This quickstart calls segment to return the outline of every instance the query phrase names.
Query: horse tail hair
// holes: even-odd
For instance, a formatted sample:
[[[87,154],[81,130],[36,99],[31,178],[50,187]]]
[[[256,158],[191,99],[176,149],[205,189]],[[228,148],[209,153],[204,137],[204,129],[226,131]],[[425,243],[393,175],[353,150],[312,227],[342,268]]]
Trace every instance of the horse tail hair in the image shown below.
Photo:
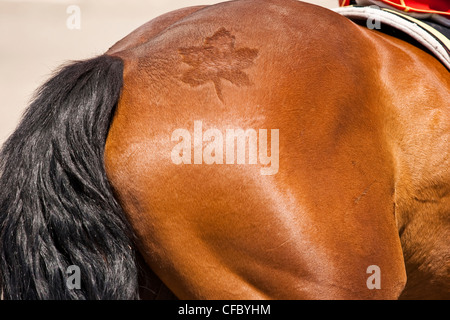
[[[63,67],[46,83],[39,89],[16,130],[5,143],[0,153],[0,292],[7,300],[28,299],[138,299],[138,275],[132,231],[107,179],[103,158],[107,133],[120,96],[123,82],[123,61],[115,57],[103,55],[92,59],[72,63]]]

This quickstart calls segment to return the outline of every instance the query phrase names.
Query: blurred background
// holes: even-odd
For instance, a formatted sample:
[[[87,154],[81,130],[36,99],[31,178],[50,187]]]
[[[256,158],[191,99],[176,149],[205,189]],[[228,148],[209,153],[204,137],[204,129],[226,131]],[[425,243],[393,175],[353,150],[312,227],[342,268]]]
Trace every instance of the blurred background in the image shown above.
[[[116,42],[144,23],[161,14],[184,7],[222,2],[221,0],[70,0],[0,0],[0,147],[18,123],[35,90],[48,79],[55,69],[66,61],[89,58],[103,53]],[[338,7],[338,0],[305,0],[308,2],[328,8]]]

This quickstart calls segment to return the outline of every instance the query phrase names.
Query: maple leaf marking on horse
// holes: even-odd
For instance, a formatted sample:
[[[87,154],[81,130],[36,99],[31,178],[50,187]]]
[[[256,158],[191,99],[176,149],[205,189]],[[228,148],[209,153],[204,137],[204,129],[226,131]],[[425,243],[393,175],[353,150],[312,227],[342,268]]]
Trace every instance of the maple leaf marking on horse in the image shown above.
[[[235,37],[228,31],[224,28],[220,28],[213,36],[205,38],[203,45],[198,47],[179,48],[179,52],[183,57],[183,62],[193,67],[185,72],[182,78],[182,81],[189,84],[194,87],[202,85],[210,81],[214,84],[216,92],[220,100],[223,102],[222,86],[221,79],[227,80],[233,84],[239,86],[248,86],[252,84],[247,74],[241,70],[248,68],[254,63],[254,59],[258,56],[258,49],[243,48],[235,49]]]

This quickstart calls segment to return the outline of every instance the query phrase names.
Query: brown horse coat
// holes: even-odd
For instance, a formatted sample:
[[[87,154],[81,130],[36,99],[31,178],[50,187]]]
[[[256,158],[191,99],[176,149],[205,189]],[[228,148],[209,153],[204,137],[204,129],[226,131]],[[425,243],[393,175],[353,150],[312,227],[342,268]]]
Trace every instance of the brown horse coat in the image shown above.
[[[240,0],[211,6],[186,8],[162,16],[144,25],[113,46],[106,54],[122,58],[125,64],[123,92],[107,139],[105,160],[108,176],[140,241],[140,249],[147,263],[177,297],[201,299],[271,298],[284,299],[348,299],[397,298],[403,293],[404,298],[450,298],[450,175],[449,171],[450,99],[450,79],[448,71],[430,55],[403,41],[360,27],[330,10],[292,0]],[[195,122],[202,122],[202,134],[211,129],[226,135],[227,129],[279,130],[278,171],[270,175],[262,175],[263,162],[239,164],[174,163],[171,155],[179,140],[171,139],[176,129],[185,129],[195,136]],[[369,288],[372,266],[379,267],[379,288]],[[213,142],[203,139],[204,148]]]

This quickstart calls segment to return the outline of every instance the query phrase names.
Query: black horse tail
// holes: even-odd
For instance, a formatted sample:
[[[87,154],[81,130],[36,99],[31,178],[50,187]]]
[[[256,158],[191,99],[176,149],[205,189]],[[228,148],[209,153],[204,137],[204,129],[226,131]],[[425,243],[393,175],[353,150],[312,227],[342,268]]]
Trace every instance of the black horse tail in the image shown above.
[[[5,299],[138,299],[138,275],[132,231],[107,179],[103,161],[105,143],[110,124],[121,93],[123,81],[123,62],[119,58],[104,55],[85,61],[75,62],[60,69],[55,76],[40,88],[18,127],[4,145],[0,154],[0,293]]]

